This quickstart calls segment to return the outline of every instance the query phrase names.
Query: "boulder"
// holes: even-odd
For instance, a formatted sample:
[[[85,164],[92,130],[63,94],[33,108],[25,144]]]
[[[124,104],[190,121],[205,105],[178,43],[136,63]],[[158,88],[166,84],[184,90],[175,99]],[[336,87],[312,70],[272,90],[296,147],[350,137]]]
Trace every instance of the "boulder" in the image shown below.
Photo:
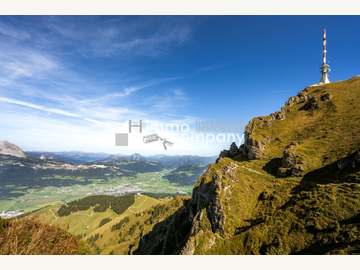
[[[284,177],[289,176],[301,176],[305,170],[305,166],[303,158],[298,154],[296,152],[296,148],[298,144],[293,142],[290,144],[284,149],[283,156],[281,163],[281,167],[278,170],[278,176]]]

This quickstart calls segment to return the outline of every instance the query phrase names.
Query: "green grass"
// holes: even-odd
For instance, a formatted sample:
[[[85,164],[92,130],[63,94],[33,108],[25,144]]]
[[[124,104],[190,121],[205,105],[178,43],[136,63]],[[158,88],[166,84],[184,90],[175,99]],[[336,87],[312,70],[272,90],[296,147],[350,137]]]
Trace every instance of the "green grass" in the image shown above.
[[[260,141],[266,142],[265,153],[265,158],[281,157],[285,147],[292,142],[299,143],[298,151],[305,157],[308,166],[307,171],[326,165],[360,148],[360,106],[357,104],[360,97],[360,78],[351,80],[328,84],[325,86],[314,87],[308,88],[308,95],[312,95],[316,98],[320,108],[313,111],[305,111],[300,109],[305,103],[296,104],[293,106],[285,106],[286,114],[286,119],[281,121],[272,121],[269,127],[262,126],[263,120],[257,119],[253,120],[254,130],[251,136]],[[330,94],[331,98],[330,101],[321,101],[320,96],[326,93]]]
[[[169,182],[169,181],[163,177],[170,171],[168,170],[164,170],[160,172],[140,173],[135,177],[122,177],[104,180],[102,179],[91,179],[89,184],[74,184],[70,186],[63,186],[61,187],[51,186],[36,188],[31,188],[24,186],[7,185],[7,186],[1,188],[19,194],[15,196],[8,195],[0,200],[0,211],[9,210],[22,210],[25,212],[30,212],[50,204],[54,204],[68,202],[81,198],[94,193],[99,194],[106,194],[111,188],[138,190],[144,193],[165,194],[190,194],[192,189],[192,185],[181,185]]]
[[[107,254],[127,254],[133,248],[137,247],[142,235],[150,231],[155,224],[168,216],[181,206],[182,198],[174,199],[170,197],[166,197],[157,199],[146,195],[131,195],[135,200],[128,200],[129,195],[125,195],[117,198],[111,198],[109,201],[109,196],[97,196],[98,198],[89,197],[71,202],[67,206],[61,205],[48,206],[29,214],[24,217],[26,219],[34,219],[42,223],[51,225],[67,231],[88,243],[96,253]],[[115,200],[118,202],[122,201],[131,202],[126,209],[123,206],[122,211],[114,211],[110,203]],[[67,215],[59,215],[59,208],[66,207],[70,205],[74,211],[70,211]],[[105,200],[107,208],[100,211],[94,209],[98,206],[101,205]]]

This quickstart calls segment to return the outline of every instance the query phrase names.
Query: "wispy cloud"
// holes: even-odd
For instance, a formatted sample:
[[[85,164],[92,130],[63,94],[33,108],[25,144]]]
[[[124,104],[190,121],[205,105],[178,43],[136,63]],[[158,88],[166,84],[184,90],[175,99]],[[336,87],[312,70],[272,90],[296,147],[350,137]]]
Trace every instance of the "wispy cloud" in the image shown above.
[[[117,98],[122,98],[127,97],[141,90],[152,87],[156,86],[169,82],[180,79],[180,77],[170,77],[166,78],[154,79],[152,80],[125,87],[124,89],[113,92],[91,99],[84,99],[82,102],[83,104],[88,103],[88,104],[93,103],[104,103],[110,101],[112,101]]]
[[[113,135],[130,119],[137,120],[142,119],[161,123],[177,121],[187,122],[194,118],[179,112],[191,101],[184,88],[180,87],[181,76],[166,73],[162,74],[150,72],[146,77],[140,67],[133,68],[131,60],[135,59],[140,62],[146,58],[162,56],[191,39],[193,28],[185,19],[163,19],[160,24],[158,18],[152,17],[140,20],[136,17],[125,21],[118,17],[97,21],[90,17],[82,19],[78,17],[43,17],[31,19],[36,21],[30,26],[24,21],[16,21],[0,19],[0,36],[8,37],[0,41],[0,105],[1,109],[0,126],[0,136],[25,146],[29,149],[58,150],[90,150],[116,152],[113,141]],[[141,151],[144,146],[142,143],[126,151]],[[22,135],[27,133],[27,139]]]
[[[31,38],[31,34],[29,32],[19,29],[12,25],[8,23],[0,22],[0,35],[2,35],[4,39],[5,38],[10,38],[22,41],[25,40],[27,40]]]
[[[52,108],[41,105],[39,105],[32,103],[14,99],[9,98],[5,97],[0,97],[0,102],[21,106],[49,113],[57,114],[58,115],[69,117],[81,118],[86,119],[81,116],[81,115],[67,111],[55,108]]]
[[[156,95],[151,97],[146,101],[148,106],[151,106],[152,110],[166,114],[170,113],[177,109],[181,107],[188,101],[188,97],[182,89],[179,88],[168,91],[166,94],[160,95]]]
[[[81,20],[71,16],[66,18],[66,27],[64,27],[64,17],[53,17],[49,18],[46,24],[49,30],[62,37],[61,42],[53,45],[58,46],[66,46],[73,42],[78,45],[77,52],[84,55],[93,55],[107,57],[115,55],[119,55],[128,56],[130,52],[133,56],[137,55],[146,56],[156,56],[168,52],[171,48],[175,48],[190,39],[192,31],[191,23],[185,17],[181,18],[169,17],[159,18],[150,16],[139,18],[135,16],[124,19],[120,17],[113,17],[103,18],[100,20],[96,17],[90,18],[86,17]]]
[[[6,85],[20,78],[39,77],[50,72],[54,70],[58,67],[58,63],[54,58],[50,56],[45,53],[40,53],[35,50],[20,48],[22,47],[16,47],[0,46],[1,53],[0,54],[0,77],[1,75],[0,85]]]

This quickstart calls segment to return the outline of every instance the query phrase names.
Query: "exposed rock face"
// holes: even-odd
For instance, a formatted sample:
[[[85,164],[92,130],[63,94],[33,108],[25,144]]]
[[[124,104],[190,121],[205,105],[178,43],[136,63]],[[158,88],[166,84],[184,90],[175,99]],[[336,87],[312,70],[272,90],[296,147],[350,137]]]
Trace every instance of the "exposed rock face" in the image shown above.
[[[225,150],[221,151],[221,152],[218,159],[219,161],[219,158],[228,157],[233,158],[238,155],[240,154],[239,149],[234,141],[231,145],[229,150]]]
[[[221,173],[215,174],[208,169],[201,178],[201,182],[198,186],[194,188],[191,200],[182,207],[171,217],[155,226],[151,232],[143,237],[139,244],[139,247],[134,254],[180,254],[189,255],[195,253],[196,241],[204,236],[204,232],[208,230],[213,234],[217,233],[221,235],[224,233],[224,227],[225,219],[224,210],[220,198],[224,189],[222,184]],[[209,246],[214,242],[210,239],[206,239]],[[204,226],[204,220],[206,220],[206,229]]]
[[[246,132],[245,135],[245,142],[242,149],[244,149],[245,154],[246,152],[247,157],[249,160],[258,159],[262,158],[263,154],[263,152],[265,149],[265,142],[253,139],[250,134]]]
[[[285,112],[282,110],[278,112],[275,112],[269,115],[272,117],[272,120],[285,120],[286,116],[285,118]]]
[[[308,94],[309,89],[307,88],[306,88],[300,92],[297,96],[290,97],[288,101],[286,102],[285,107],[291,107],[293,106],[307,101],[309,97]]]
[[[230,146],[229,153],[230,156],[234,156],[238,154],[239,150],[239,149],[234,141]]]
[[[205,209],[211,224],[212,230],[214,233],[217,232],[224,233],[224,227],[223,229],[224,221],[224,212],[221,205],[220,200],[220,193],[222,189],[221,180],[218,175],[213,175],[211,183],[201,185],[193,190],[193,194],[191,202],[192,202],[192,207],[195,211],[195,213],[200,213],[202,209]]]
[[[0,154],[3,155],[7,155],[22,158],[26,158],[26,156],[24,152],[17,146],[7,141],[0,141]]]
[[[239,152],[244,158],[249,160],[258,159],[262,158],[265,147],[266,142],[265,140],[261,141],[254,138],[254,132],[257,126],[264,127],[269,126],[271,123],[271,118],[257,117],[250,121],[248,125],[246,126],[244,136],[244,144],[239,147]]]
[[[278,175],[283,177],[290,176],[301,176],[305,169],[305,166],[303,158],[298,154],[296,152],[296,147],[299,145],[296,143],[290,143],[285,149],[283,155],[282,161],[282,165],[278,170]]]
[[[316,98],[313,96],[312,95],[301,109],[302,110],[308,111],[312,111],[318,109],[319,107],[319,105]]]

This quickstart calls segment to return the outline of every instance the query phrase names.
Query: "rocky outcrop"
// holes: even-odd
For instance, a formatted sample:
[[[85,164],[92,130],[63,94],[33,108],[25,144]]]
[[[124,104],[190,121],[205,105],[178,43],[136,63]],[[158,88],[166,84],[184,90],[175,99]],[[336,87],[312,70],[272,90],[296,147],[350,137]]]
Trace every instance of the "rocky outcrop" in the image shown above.
[[[278,170],[278,176],[282,177],[293,176],[301,176],[305,170],[305,163],[303,157],[297,153],[296,152],[296,148],[298,145],[298,143],[290,143],[285,149],[283,155],[283,157],[281,162],[281,166]]]
[[[270,125],[270,121],[272,121],[267,117],[259,117],[252,119],[246,127],[245,129],[244,138],[244,143],[241,147],[241,150],[249,160],[255,159],[259,159],[263,156],[263,152],[265,148],[265,142],[255,138],[255,133],[257,128],[260,128],[265,127]]]
[[[307,101],[309,97],[308,94],[309,90],[310,89],[306,88],[300,92],[297,96],[290,97],[283,108],[285,108],[289,109],[295,105],[303,103]]]
[[[253,138],[252,137],[250,133],[246,132],[245,133],[245,142],[241,147],[242,153],[245,153],[246,156],[249,160],[258,159],[262,158],[265,148],[265,142],[263,141],[257,140]]]
[[[26,158],[26,157],[25,153],[21,150],[21,148],[7,141],[0,141],[0,155],[7,155],[22,158]]]
[[[286,116],[285,111],[281,110],[282,111],[275,112],[270,114],[270,115],[273,121],[274,120],[285,120]]]
[[[181,207],[171,216],[165,220],[155,225],[152,231],[148,234],[142,237],[138,248],[133,254],[180,254],[189,255],[195,253],[196,241],[204,237],[204,232],[209,231],[213,234],[223,235],[225,219],[224,211],[220,197],[224,189],[222,182],[222,175],[210,169],[208,169],[201,178],[199,184],[193,189],[192,198]],[[213,241],[206,241],[210,246]],[[204,227],[204,220],[208,224]]]
[[[234,142],[230,145],[230,149],[228,150],[224,149],[226,150],[221,151],[221,152],[218,159],[217,158],[217,162],[220,158],[226,157],[233,158],[240,154],[239,148],[237,146],[235,142]]]
[[[300,110],[311,111],[315,110],[319,108],[319,105],[317,100],[314,96],[310,96],[307,101],[304,105],[304,106],[301,107]]]
[[[212,176],[212,181],[206,184],[201,184],[196,188],[194,188],[191,203],[192,201],[192,208],[195,213],[200,213],[202,209],[206,209],[207,215],[211,224],[212,230],[214,232],[224,233],[224,212],[220,202],[220,193],[222,189],[222,184],[220,176],[216,174]]]

